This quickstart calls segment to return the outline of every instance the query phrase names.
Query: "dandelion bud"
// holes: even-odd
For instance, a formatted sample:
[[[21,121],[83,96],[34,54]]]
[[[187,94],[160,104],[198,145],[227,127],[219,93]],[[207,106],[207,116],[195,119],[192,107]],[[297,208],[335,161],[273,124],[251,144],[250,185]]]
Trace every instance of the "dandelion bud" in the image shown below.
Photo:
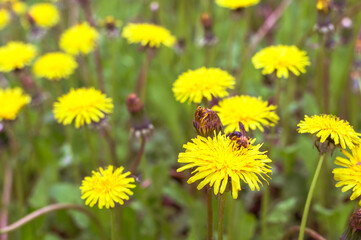
[[[217,39],[214,34],[213,29],[213,23],[209,15],[210,14],[204,13],[201,16],[201,20],[200,18],[204,31],[204,35],[202,40],[201,38],[201,46],[211,46],[217,43]]]
[[[349,220],[349,224],[346,228],[340,239],[341,240],[356,240],[361,239],[361,208],[351,215],[351,216]]]
[[[144,138],[148,138],[153,130],[154,128],[144,110],[144,106],[140,99],[136,96],[137,95],[133,93],[128,96],[126,101],[127,107],[128,110],[131,116],[131,135],[137,138],[144,137]]]
[[[198,134],[205,137],[212,136],[214,135],[214,131],[217,133],[221,132],[223,128],[221,121],[219,117],[216,112],[213,111],[213,110],[202,107],[199,106],[196,111],[195,114],[195,118],[193,122],[193,126],[194,126]]]
[[[341,20],[341,34],[340,32],[341,38],[341,44],[345,45],[349,43],[351,40],[353,31],[352,26],[353,24],[351,19],[347,17],[346,17]]]

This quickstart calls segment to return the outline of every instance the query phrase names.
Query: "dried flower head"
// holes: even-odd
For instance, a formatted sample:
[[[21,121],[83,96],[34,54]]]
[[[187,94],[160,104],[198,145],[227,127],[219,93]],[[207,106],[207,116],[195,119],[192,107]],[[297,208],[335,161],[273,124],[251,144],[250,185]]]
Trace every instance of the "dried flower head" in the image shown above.
[[[83,22],[70,28],[63,33],[60,38],[60,42],[59,44],[61,49],[67,53],[73,55],[84,54],[84,55],[88,54],[94,50],[97,45],[97,40],[98,42],[99,35],[95,28],[91,27],[87,22]]]
[[[148,46],[154,48],[159,48],[162,44],[168,47],[172,47],[176,42],[176,38],[165,28],[154,24],[146,23],[129,23],[124,27],[122,35],[130,44],[135,43],[139,43],[143,46]]]
[[[258,4],[260,0],[216,0],[216,4],[217,4],[222,7],[229,8],[234,10],[249,7]]]
[[[124,204],[124,200],[129,200],[129,195],[133,195],[131,189],[136,187],[132,183],[136,182],[133,177],[128,177],[131,173],[129,172],[123,173],[124,167],[116,168],[114,171],[114,167],[110,165],[107,169],[103,170],[103,168],[99,167],[99,172],[92,171],[92,177],[85,177],[80,188],[81,189],[82,199],[86,199],[85,204],[91,207],[98,203],[99,210],[105,206],[107,209],[115,207],[115,203]]]
[[[33,68],[34,75],[40,78],[44,77],[49,80],[59,80],[63,78],[68,78],[74,72],[78,65],[76,61],[73,56],[60,52],[55,52],[51,53],[48,53],[42,56],[34,63]]]
[[[47,3],[36,3],[29,8],[28,13],[31,18],[38,27],[45,28],[50,28],[54,26],[58,23],[60,18],[58,10],[53,4]]]
[[[4,46],[0,47],[0,72],[8,72],[21,69],[28,65],[30,65],[31,61],[36,57],[37,51],[36,47],[30,44],[25,44],[27,43],[13,41],[8,43]]]
[[[216,112],[213,111],[213,110],[202,107],[199,106],[196,111],[195,114],[195,118],[193,122],[193,125],[198,133],[200,135],[205,137],[212,136],[213,136],[215,132],[217,134],[222,131],[223,127],[220,119]]]
[[[257,128],[262,131],[265,129],[262,127],[267,127],[274,126],[278,122],[279,118],[276,112],[277,106],[273,105],[269,105],[267,101],[263,101],[260,97],[255,97],[244,95],[239,96],[234,96],[220,101],[218,105],[213,107],[212,109],[217,112],[223,124],[226,126],[225,131],[226,133],[230,133],[235,131],[239,131],[239,121],[243,124],[246,131],[253,130]]]
[[[227,89],[233,89],[235,84],[235,80],[233,76],[222,70],[218,68],[207,68],[203,67],[195,70],[190,70],[180,75],[173,85],[172,89],[177,101],[179,101],[182,103],[187,101],[189,102],[200,103],[204,98],[211,102],[212,97],[218,97],[222,98],[228,95]]]
[[[228,185],[232,192],[233,199],[237,199],[239,190],[241,192],[241,181],[249,185],[252,191],[259,190],[262,183],[259,178],[261,178],[267,182],[266,178],[272,172],[268,163],[272,162],[265,154],[265,152],[260,152],[261,144],[254,146],[255,139],[250,141],[250,145],[246,148],[240,146],[234,141],[220,133],[212,138],[210,137],[206,138],[199,135],[183,146],[186,150],[178,155],[178,163],[184,163],[185,165],[177,170],[179,172],[189,169],[193,169],[192,174],[188,181],[189,184],[201,180],[197,188],[200,189],[209,184],[213,189],[215,195],[224,193]]]
[[[0,89],[0,121],[5,120],[13,120],[17,117],[18,113],[22,107],[30,103],[31,99],[28,95],[24,94],[22,89],[20,88],[8,88],[4,89]]]
[[[318,139],[319,137],[319,142],[323,144],[326,140],[337,146],[339,146],[344,149],[348,148],[352,149],[361,143],[360,134],[355,132],[352,126],[345,120],[341,120],[337,117],[332,115],[315,115],[311,117],[305,116],[305,119],[301,121],[297,126],[299,127],[298,130],[299,133],[309,133],[313,135],[315,134]]]
[[[275,71],[278,78],[289,78],[289,72],[291,72],[297,76],[306,72],[305,67],[310,65],[309,59],[306,52],[300,50],[295,46],[291,46],[279,45],[277,46],[273,46],[267,47],[256,53],[252,60],[253,65],[257,69],[263,68],[262,74],[264,75],[273,73]]]
[[[106,115],[112,113],[114,107],[111,98],[106,97],[106,95],[99,91],[93,88],[80,88],[75,90],[73,89],[67,94],[62,96],[58,98],[58,102],[54,103],[53,111],[55,116],[56,120],[64,125],[70,124],[75,120],[75,127],[78,128],[84,125],[88,125],[92,123],[97,123],[106,117]]]

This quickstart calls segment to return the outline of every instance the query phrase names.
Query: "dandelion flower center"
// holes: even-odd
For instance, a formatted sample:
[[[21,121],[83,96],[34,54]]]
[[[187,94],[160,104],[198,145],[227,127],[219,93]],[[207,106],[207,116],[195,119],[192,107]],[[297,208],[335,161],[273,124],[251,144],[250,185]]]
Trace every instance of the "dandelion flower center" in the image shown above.
[[[184,102],[188,101],[189,102],[200,103],[204,97],[209,101],[212,99],[212,96],[221,98],[228,95],[227,89],[233,89],[235,84],[235,79],[229,74],[227,72],[217,68],[207,68],[203,67],[195,70],[190,70],[180,75],[173,85],[173,92],[175,96],[177,101]]]
[[[252,58],[252,62],[255,68],[259,69],[263,68],[262,74],[266,75],[271,73],[276,72],[278,78],[289,78],[289,72],[291,72],[297,76],[306,72],[305,67],[310,65],[309,59],[306,52],[300,50],[295,46],[291,46],[279,45],[277,46],[273,46],[267,47],[263,49],[259,52]]]
[[[254,97],[244,95],[240,96],[236,96],[224,99],[218,105],[213,107],[212,109],[217,112],[223,124],[226,125],[225,132],[230,133],[235,131],[239,131],[239,121],[244,125],[246,131],[249,131],[249,129],[255,130],[257,128],[262,131],[264,130],[263,126],[267,127],[272,126],[278,122],[279,118],[275,111],[277,107],[273,105],[268,105],[268,101],[264,101],[259,97]]]
[[[135,185],[131,183],[135,182],[134,178],[128,177],[131,173],[129,172],[123,173],[124,168],[122,167],[118,168],[114,170],[114,167],[110,165],[107,169],[104,170],[100,167],[98,172],[93,171],[91,177],[85,177],[80,188],[82,193],[82,199],[86,199],[85,204],[93,207],[97,203],[100,210],[105,206],[107,208],[114,208],[115,203],[124,204],[124,200],[129,200],[129,195],[133,195],[133,193],[130,189],[135,187]]]
[[[29,95],[24,94],[22,89],[20,88],[8,88],[6,89],[0,89],[0,121],[4,120],[2,119],[9,120],[14,120],[17,116],[17,115],[21,108],[29,103],[30,103],[31,99]]]

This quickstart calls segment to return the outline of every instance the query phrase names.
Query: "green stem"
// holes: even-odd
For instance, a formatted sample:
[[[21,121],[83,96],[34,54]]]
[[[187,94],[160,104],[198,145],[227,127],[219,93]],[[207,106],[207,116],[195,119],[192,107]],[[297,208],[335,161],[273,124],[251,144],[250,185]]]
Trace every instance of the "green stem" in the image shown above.
[[[228,213],[228,224],[227,240],[233,240],[234,238],[234,223],[236,208],[235,210],[236,204],[236,200],[232,199],[230,199],[230,203]]]
[[[212,240],[213,236],[213,219],[212,202],[212,190],[213,189],[209,188],[207,190],[207,240]]]
[[[115,222],[115,218],[114,209],[110,209],[111,219],[111,238],[112,240],[116,240],[116,235]]]
[[[263,189],[263,192],[261,206],[261,239],[264,240],[268,239],[267,230],[267,217],[269,198],[270,193],[268,185],[265,185]]]
[[[146,142],[145,137],[141,137],[141,145],[136,157],[135,161],[133,163],[130,169],[130,171],[132,174],[136,174],[135,173],[142,158],[145,148]]]
[[[302,217],[301,225],[299,235],[298,240],[303,240],[306,226],[307,219],[311,202],[314,191],[323,162],[325,155],[326,154],[322,154],[320,157],[316,170],[316,171],[313,178],[308,194],[305,206]]]
[[[87,141],[91,156],[90,157],[92,160],[94,167],[95,168],[97,168],[97,162],[94,149],[91,138],[90,129],[89,131],[89,126],[85,126],[85,132]]]
[[[226,193],[222,193],[224,194],[219,194],[218,210],[218,240],[223,240],[223,236],[224,220],[224,214],[226,198]]]

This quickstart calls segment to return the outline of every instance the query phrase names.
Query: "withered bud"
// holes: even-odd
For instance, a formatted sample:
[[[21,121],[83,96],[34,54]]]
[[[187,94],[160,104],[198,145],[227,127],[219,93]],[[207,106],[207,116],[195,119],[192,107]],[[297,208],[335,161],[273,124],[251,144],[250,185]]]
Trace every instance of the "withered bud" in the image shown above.
[[[194,126],[198,134],[205,137],[212,136],[214,136],[214,132],[218,133],[222,131],[223,127],[220,119],[216,112],[213,111],[213,110],[198,106],[198,107],[195,113],[195,118],[193,122],[193,126]]]
[[[137,94],[132,93],[130,94],[129,94],[126,100],[127,107],[129,112],[131,113],[135,113],[139,112],[143,110],[144,106],[140,99],[135,95]]]
[[[238,148],[244,147],[242,148],[248,148],[249,144],[249,136],[248,138],[244,127],[244,126],[240,121],[239,124],[240,131],[236,131],[232,133],[228,134],[227,133],[227,137],[231,139],[232,141],[236,141]]]
[[[336,146],[333,140],[329,137],[323,142],[321,144],[320,139],[321,138],[316,138],[314,142],[314,145],[317,149],[322,155],[328,153],[326,152],[331,152],[331,156],[332,155],[334,150],[335,150]]]
[[[346,227],[346,229],[342,235],[340,239],[343,240],[357,240],[361,239],[361,209],[359,209],[354,213],[352,214],[349,220],[349,226]]]
[[[208,13],[203,13],[201,16],[201,22],[204,29],[208,29],[212,28],[213,24],[211,19]]]
[[[213,23],[208,13],[203,13],[201,16],[200,20],[202,24],[204,32],[204,35],[202,39],[200,39],[200,46],[212,46],[216,44],[217,43],[217,39],[214,34],[213,29]]]

